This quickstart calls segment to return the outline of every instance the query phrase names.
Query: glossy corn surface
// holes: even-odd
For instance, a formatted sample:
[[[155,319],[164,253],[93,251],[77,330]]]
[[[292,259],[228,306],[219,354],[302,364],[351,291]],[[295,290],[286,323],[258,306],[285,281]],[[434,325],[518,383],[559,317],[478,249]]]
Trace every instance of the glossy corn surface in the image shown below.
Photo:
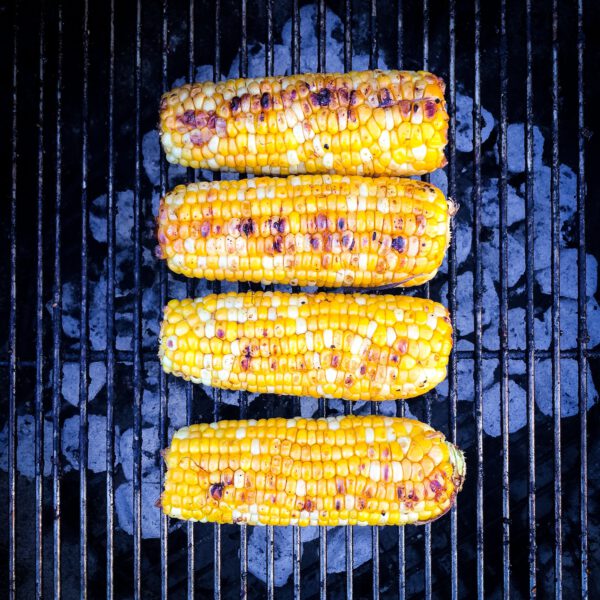
[[[178,186],[161,200],[158,219],[158,237],[161,255],[173,271],[187,276],[221,280],[335,287],[343,286],[418,285],[432,278],[442,263],[449,240],[449,208],[442,192],[428,183],[409,179],[327,175],[304,175],[285,178],[259,178],[236,181],[201,182]]]
[[[377,416],[346,416],[319,419],[283,418],[191,425],[176,432],[165,456],[167,467],[165,487],[161,500],[162,509],[168,516],[204,522],[268,525],[332,526],[343,525],[400,525],[433,521],[449,510],[462,486],[466,470],[463,453],[430,426],[415,420]]]
[[[444,99],[444,82],[427,71],[376,71],[316,74],[229,80],[217,83],[207,82],[183,85],[163,95],[160,107],[160,136],[168,160],[187,167],[270,175],[313,173],[333,173],[357,175],[410,175],[427,173],[445,165],[444,148],[447,142],[448,116]]]
[[[199,299],[171,300],[165,310],[161,331],[159,354],[164,371],[195,382],[231,390],[359,400],[383,400],[409,398],[428,392],[445,378],[448,359],[452,344],[450,320],[447,309],[433,301],[406,296],[320,293],[315,295],[274,292],[210,295]]]

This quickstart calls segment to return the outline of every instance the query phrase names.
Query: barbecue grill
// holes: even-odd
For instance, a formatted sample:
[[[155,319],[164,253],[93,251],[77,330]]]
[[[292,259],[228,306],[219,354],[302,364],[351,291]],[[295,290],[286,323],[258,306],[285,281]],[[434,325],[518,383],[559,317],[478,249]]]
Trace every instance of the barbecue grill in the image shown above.
[[[599,23],[600,6],[583,0],[370,2],[241,0],[71,3],[17,0],[0,6],[0,44],[6,67],[0,71],[0,88],[6,101],[0,125],[5,148],[0,165],[5,210],[0,222],[6,249],[0,262],[0,382],[0,485],[2,490],[0,548],[4,573],[0,585],[2,597],[284,598],[595,597],[600,591],[598,564],[597,478],[588,478],[588,466],[600,457],[597,441],[600,327],[597,288],[598,227],[597,184],[590,168],[600,157],[591,145],[593,100],[600,91],[593,72],[600,55],[591,41]],[[421,399],[377,405],[220,392],[172,380],[161,373],[156,355],[160,308],[172,297],[238,289],[238,285],[183,281],[154,258],[154,217],[159,196],[179,182],[219,176],[168,166],[160,152],[156,124],[160,93],[185,80],[377,67],[427,69],[444,77],[451,121],[447,168],[430,176],[460,206],[445,267],[430,284],[410,292],[443,301],[455,316],[455,342],[447,382]],[[442,431],[466,451],[468,475],[456,508],[445,518],[423,527],[259,528],[170,522],[155,506],[164,474],[159,453],[174,429],[187,423],[224,418],[335,414],[350,412],[413,415]]]

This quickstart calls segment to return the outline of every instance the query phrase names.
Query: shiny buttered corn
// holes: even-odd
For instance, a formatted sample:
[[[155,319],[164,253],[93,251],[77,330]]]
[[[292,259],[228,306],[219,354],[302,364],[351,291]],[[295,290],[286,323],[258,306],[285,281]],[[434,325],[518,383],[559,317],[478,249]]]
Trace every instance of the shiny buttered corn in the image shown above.
[[[444,149],[447,142],[448,116],[444,99],[444,83],[440,78],[428,72],[388,71],[375,70],[349,73],[314,74],[248,79],[233,79],[217,83],[207,82],[183,85],[163,95],[160,107],[160,136],[168,161],[188,167],[269,175],[312,173],[333,173],[357,175],[410,175],[427,173],[445,165]]]
[[[161,332],[159,355],[164,370],[194,382],[231,390],[359,400],[388,400],[414,397],[429,391],[445,378],[448,359],[452,344],[451,327],[448,312],[442,305],[429,300],[404,296],[320,293],[314,295],[273,292],[211,295],[195,299],[171,300],[165,309]]]
[[[228,421],[188,426],[176,432],[165,455],[167,470],[161,505],[165,514],[172,517],[203,522],[267,525],[333,526],[342,525],[400,525],[429,522],[443,515],[453,506],[457,494],[462,488],[466,470],[463,453],[429,425],[410,419],[375,416],[345,416],[313,420],[304,418]]]
[[[433,278],[442,262],[450,239],[449,206],[441,191],[428,183],[408,179],[329,175],[304,175],[285,178],[259,178],[236,181],[203,182],[178,186],[161,200],[158,218],[159,254],[176,273],[213,280],[244,281],[337,287],[342,286],[419,285]]]

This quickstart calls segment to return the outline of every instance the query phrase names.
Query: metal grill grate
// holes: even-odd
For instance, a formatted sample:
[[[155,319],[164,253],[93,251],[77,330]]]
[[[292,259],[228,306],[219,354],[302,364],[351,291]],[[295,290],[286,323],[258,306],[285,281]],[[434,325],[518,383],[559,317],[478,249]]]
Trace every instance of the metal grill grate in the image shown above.
[[[585,42],[599,22],[600,8],[583,0],[468,2],[425,0],[421,3],[338,0],[313,4],[251,0],[56,3],[17,0],[0,6],[0,48],[13,64],[0,72],[0,88],[12,107],[1,116],[0,135],[11,143],[0,163],[5,209],[0,225],[9,250],[0,261],[0,314],[4,322],[0,342],[0,487],[2,491],[0,553],[7,570],[0,592],[9,597],[238,597],[350,598],[594,596],[600,586],[589,544],[599,544],[598,526],[588,528],[588,502],[594,503],[600,485],[588,477],[588,459],[600,459],[600,446],[588,434],[598,423],[597,393],[600,325],[596,291],[598,240],[584,235],[600,223],[599,209],[591,201],[597,188],[585,169],[599,154],[587,141],[594,129],[583,109],[600,91],[591,71],[600,51]],[[159,95],[180,80],[335,68],[427,68],[445,77],[451,118],[446,175],[431,175],[461,205],[443,274],[415,293],[443,300],[455,316],[455,350],[450,358],[448,383],[421,399],[389,407],[235,394],[206,390],[169,379],[159,370],[155,354],[158,313],[169,297],[204,293],[205,282],[183,282],[152,257],[155,200],[178,181],[217,176],[169,167],[158,150],[154,128]],[[280,531],[169,522],[153,505],[165,477],[157,449],[167,446],[173,428],[191,420],[391,411],[430,421],[466,450],[470,474],[457,506],[446,518],[423,528],[358,528]],[[547,214],[548,231],[539,224],[543,212]],[[209,289],[238,289],[225,283]]]

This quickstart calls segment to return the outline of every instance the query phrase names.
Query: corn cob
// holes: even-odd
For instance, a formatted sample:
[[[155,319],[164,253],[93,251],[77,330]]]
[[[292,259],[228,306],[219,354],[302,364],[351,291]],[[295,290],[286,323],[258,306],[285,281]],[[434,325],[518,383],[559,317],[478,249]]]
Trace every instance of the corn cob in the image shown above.
[[[235,181],[204,182],[178,186],[161,200],[158,219],[158,234],[160,253],[172,270],[187,276],[233,281],[252,281],[266,284],[289,283],[293,285],[342,286],[419,285],[433,278],[442,262],[449,239],[449,208],[442,192],[430,184],[420,181],[384,177],[376,179],[353,176],[325,175],[304,175],[282,178],[260,178]]]
[[[221,422],[188,426],[176,432],[165,455],[167,467],[165,488],[161,498],[162,510],[169,516],[196,521],[261,525],[335,526],[340,525],[399,525],[429,522],[441,516],[451,508],[463,483],[466,469],[463,453],[428,425],[411,419],[376,416],[344,416],[318,419],[282,418]]]
[[[388,71],[377,70],[342,74],[310,74],[252,79],[234,79],[216,83],[208,82],[183,85],[163,95],[160,107],[160,133],[167,160],[187,167],[270,175],[313,173],[334,173],[356,175],[410,175],[427,173],[445,165],[444,148],[447,142],[447,114],[444,99],[444,82],[428,72]]]
[[[198,299],[171,300],[166,308],[162,325],[159,354],[164,370],[194,382],[231,390],[359,400],[388,400],[414,397],[430,390],[445,378],[448,359],[452,344],[450,320],[446,309],[433,301],[404,296],[320,293],[315,295],[274,292],[212,294]]]

